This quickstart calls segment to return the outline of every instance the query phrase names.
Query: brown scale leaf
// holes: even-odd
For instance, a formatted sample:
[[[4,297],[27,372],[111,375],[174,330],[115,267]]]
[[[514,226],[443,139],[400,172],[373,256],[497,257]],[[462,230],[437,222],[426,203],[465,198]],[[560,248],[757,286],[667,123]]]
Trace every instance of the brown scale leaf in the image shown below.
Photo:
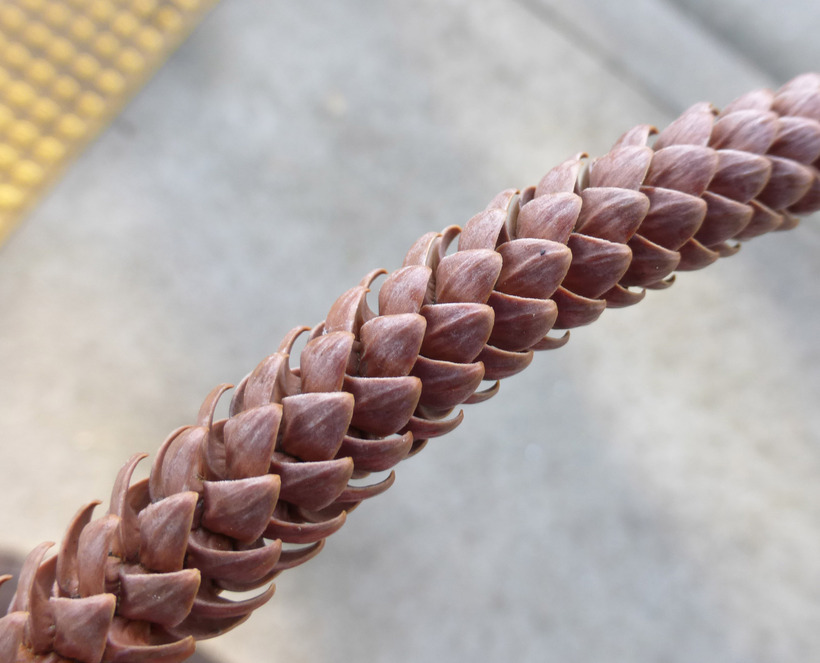
[[[639,228],[639,235],[667,249],[677,250],[693,237],[703,223],[707,209],[705,201],[700,197],[669,189],[649,186],[643,186],[640,191],[650,200],[650,207]]]
[[[525,369],[532,361],[534,354],[532,350],[517,352],[503,350],[487,344],[477,358],[484,366],[484,380],[500,380],[516,374]],[[474,393],[464,401],[473,403],[478,401],[470,400]]]
[[[357,337],[360,326],[366,322],[372,317],[367,306],[366,298],[369,291],[369,287],[361,285],[349,290],[334,302],[324,323],[324,333],[340,331],[354,333]]]
[[[362,326],[360,332],[360,353],[358,367],[358,374],[364,377],[395,377],[408,375],[422,346],[428,323],[424,316],[413,313],[382,315],[369,321]]]
[[[681,256],[680,262],[677,268],[678,271],[692,271],[701,269],[708,266],[718,260],[721,255],[717,252],[706,247],[695,239],[691,239],[680,248],[679,252]]]
[[[616,188],[637,190],[645,180],[653,155],[653,150],[645,145],[624,145],[613,149],[605,156],[594,160],[589,167],[588,186],[592,188]]]
[[[427,265],[409,265],[398,270],[389,275],[379,291],[379,311],[381,316],[406,313],[418,313],[423,304],[428,285],[431,279],[432,270]]]
[[[233,416],[243,411],[275,402],[280,402],[282,397],[288,393],[285,387],[285,371],[287,363],[287,356],[278,352],[263,360],[250,374],[243,379],[237,387],[230,406],[230,415]]]
[[[179,625],[191,611],[200,583],[200,571],[196,569],[186,569],[169,573],[150,573],[139,567],[130,570],[122,566],[119,575],[119,599],[116,613],[126,619],[149,622],[169,627]]]
[[[258,539],[265,530],[277,503],[281,482],[278,476],[265,474],[265,475],[241,479],[217,481],[203,481],[201,525],[211,531],[223,534],[242,542],[252,542]]]
[[[269,581],[282,554],[281,542],[261,543],[255,547],[236,550],[229,538],[209,533],[204,529],[193,530],[189,539],[186,563],[189,567],[198,569],[204,577],[211,578],[218,582],[220,587],[237,591],[255,588]]]
[[[554,167],[543,176],[536,187],[534,193],[535,198],[554,193],[568,193],[576,190],[577,184],[583,161],[588,155],[582,152]]]
[[[119,525],[119,517],[109,514],[88,524],[82,531],[79,538],[77,557],[82,562],[78,564],[78,588],[80,597],[86,597],[106,593],[110,585],[115,584],[116,570],[111,568],[117,564],[115,560],[119,557],[117,547],[117,529]]]
[[[571,260],[571,251],[563,244],[548,240],[521,238],[499,246],[498,253],[504,261],[495,286],[496,290],[505,294],[528,298],[547,299],[561,283],[569,268]]]
[[[202,488],[201,477],[205,474],[202,453],[203,445],[207,440],[209,432],[207,428],[190,426],[174,432],[161,447],[156,456],[150,478],[150,491],[153,498],[159,498],[186,491],[200,492]]]
[[[488,301],[494,312],[494,323],[487,342],[496,347],[512,351],[517,351],[529,348],[545,336],[553,326],[557,317],[558,310],[554,301],[550,299],[533,299],[502,293],[495,291]]]
[[[558,308],[558,314],[554,329],[569,329],[590,324],[599,318],[606,307],[606,301],[602,299],[593,299],[576,294],[563,287],[559,287],[552,297]]]
[[[107,643],[102,660],[113,663],[179,663],[190,657],[195,650],[195,639],[190,636],[177,639],[169,637],[166,633],[154,631],[148,622],[127,620],[123,618],[115,618],[107,635]]]
[[[579,233],[622,244],[626,243],[640,226],[649,210],[649,201],[643,193],[629,189],[607,188],[589,188],[582,192],[583,206],[575,230]]]
[[[463,420],[464,413],[461,409],[456,415],[449,419],[442,418],[447,414],[442,414],[433,419],[428,419],[422,416],[412,416],[403,431],[411,433],[416,441],[428,439],[443,436],[457,428]]]
[[[774,141],[778,133],[779,119],[776,113],[755,110],[740,110],[720,116],[713,127],[710,146],[716,149],[734,149],[755,154],[765,154]]]
[[[301,388],[302,392],[339,392],[343,385],[345,374],[352,351],[355,338],[353,333],[345,331],[337,331],[324,334],[309,341],[303,350],[300,357],[300,366]]]
[[[793,160],[809,166],[820,158],[820,123],[809,118],[797,117],[781,117],[778,126],[778,131],[774,141],[768,150],[769,154]]]
[[[718,167],[709,187],[710,193],[722,195],[742,203],[747,203],[760,194],[768,182],[772,172],[771,161],[765,157],[737,150],[726,149],[718,151]]]
[[[290,503],[311,510],[319,510],[331,504],[345,488],[353,473],[354,463],[350,457],[323,461],[306,463],[280,453],[274,453],[270,470],[281,478],[280,498]]]
[[[754,200],[750,203],[753,213],[751,219],[745,228],[735,235],[734,239],[745,241],[764,234],[777,230],[784,222],[783,215],[775,212],[758,201]]]
[[[431,359],[420,355],[411,374],[421,380],[422,388],[419,404],[442,412],[442,416],[467,399],[476,389],[484,377],[484,366],[480,363],[461,363]]]
[[[703,102],[694,105],[688,109],[662,131],[658,134],[653,146],[656,151],[672,145],[693,145],[706,147],[712,134],[712,129],[716,112],[710,103]]]
[[[516,237],[525,237],[552,241],[564,245],[575,226],[582,207],[582,199],[574,193],[556,192],[539,195],[536,189],[536,197],[522,206],[517,215],[517,220],[515,228]]]
[[[363,486],[349,485],[340,495],[337,502],[341,504],[357,504],[365,499],[369,499],[382,493],[392,486],[395,481],[395,472],[392,470],[387,478],[379,482]]]
[[[345,380],[344,389],[354,397],[354,407],[350,425],[354,428],[376,437],[384,437],[393,434],[405,426],[415,410],[421,394],[421,381],[416,377],[407,376],[374,378],[368,377],[361,378],[347,376]]]
[[[78,558],[79,538],[83,530],[91,521],[95,507],[101,503],[98,501],[93,501],[80,509],[70,523],[62,541],[57,561],[57,582],[64,595],[74,597],[80,597],[78,570]],[[187,539],[187,532],[190,528],[189,526],[184,533]]]
[[[632,251],[628,245],[574,232],[570,237],[567,245],[571,252],[572,263],[561,285],[577,294],[594,299],[599,297],[609,290],[619,282],[629,267],[632,260]]]
[[[97,663],[102,659],[106,643],[106,637],[114,616],[116,605],[116,596],[112,594],[101,594],[90,597],[78,598],[50,597],[49,602],[53,611],[55,630],[54,651],[65,658],[78,660],[84,663]],[[3,655],[0,651],[0,661]]]
[[[277,438],[282,416],[282,406],[278,403],[272,403],[241,412],[225,422],[223,439],[227,477],[235,479],[248,478],[267,473],[269,468],[271,455]]]
[[[794,214],[809,214],[820,210],[820,171],[814,166],[808,166],[809,170],[812,172],[813,178],[812,184],[801,199],[789,206],[788,211]]]
[[[458,243],[459,251],[482,249],[495,250],[499,244],[510,240],[506,227],[507,221],[507,215],[504,210],[494,207],[480,213],[469,220],[460,233]]]
[[[763,190],[757,197],[760,202],[774,209],[785,209],[795,204],[805,196],[811,188],[814,180],[814,174],[810,168],[791,160],[780,157],[769,156],[772,170],[769,180]]]
[[[283,452],[306,461],[318,461],[330,459],[334,457],[351,422],[355,404],[352,394],[343,392],[331,393],[308,393],[285,397],[282,401],[283,409],[283,422],[280,441],[276,447]]]
[[[751,220],[753,211],[751,207],[712,192],[706,192],[703,197],[707,204],[707,211],[702,226],[695,235],[695,239],[705,246],[711,248],[733,237],[742,231]]]
[[[648,287],[666,278],[678,267],[681,257],[679,253],[663,247],[640,235],[635,235],[628,243],[631,253],[631,261],[628,268],[620,282],[624,287]]]
[[[193,525],[194,512],[199,498],[198,493],[190,491],[176,494],[147,505],[139,514],[140,534],[140,561],[145,568],[158,572],[171,572],[182,569],[187,548],[187,540]]]
[[[820,115],[820,75],[813,73],[809,73],[798,76],[787,83],[776,93],[772,103],[772,109],[780,115],[804,117],[817,120]]]
[[[402,435],[382,437],[371,439],[362,438],[351,435],[346,435],[337,455],[341,458],[349,457],[354,459],[354,463],[357,470],[367,472],[377,472],[390,469],[407,456],[413,445],[413,435],[409,431]],[[405,429],[412,418],[412,414],[401,428]]]
[[[607,308],[622,308],[636,304],[644,299],[647,293],[645,289],[639,290],[629,289],[631,288],[623,282],[618,284],[602,295],[602,299],[606,301]],[[647,284],[644,288],[662,289],[671,285],[670,281],[661,279]],[[535,349],[549,349],[547,348],[532,348]]]
[[[643,146],[648,145],[650,137],[655,135],[659,132],[656,127],[646,124],[636,126],[622,134],[614,144],[613,149],[617,149],[624,146]]]
[[[710,148],[690,145],[673,145],[656,152],[645,181],[645,185],[675,190],[695,196],[701,196],[707,189],[717,169],[718,163],[718,157],[714,150]]]
[[[346,513],[343,512],[335,516],[319,522],[309,522],[297,507],[280,500],[263,535],[265,539],[279,539],[286,543],[304,544],[309,543],[314,543],[323,539],[338,531],[346,520]]]
[[[473,361],[487,342],[493,329],[494,318],[493,309],[486,304],[468,303],[444,303],[436,305],[426,305],[420,311],[426,322],[426,330],[419,350],[414,358],[414,364],[419,354],[429,358],[461,363],[468,363]]]
[[[457,303],[470,302],[482,304],[486,302],[492,292],[503,266],[502,258],[497,252],[485,249],[463,251],[443,257],[435,272],[435,303]]]
[[[742,95],[728,104],[718,113],[718,117],[723,117],[734,112],[746,110],[761,111],[765,112],[771,109],[774,98],[774,93],[766,88],[749,92]]]

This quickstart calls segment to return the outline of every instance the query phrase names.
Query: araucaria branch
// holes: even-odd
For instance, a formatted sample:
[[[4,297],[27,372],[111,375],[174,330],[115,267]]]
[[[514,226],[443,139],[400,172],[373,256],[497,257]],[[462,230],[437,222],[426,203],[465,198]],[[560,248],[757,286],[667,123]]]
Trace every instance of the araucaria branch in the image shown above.
[[[213,637],[237,625],[272,597],[274,576],[313,557],[359,503],[388,489],[394,477],[362,487],[349,482],[390,468],[462,422],[457,406],[485,401],[497,393],[499,381],[528,367],[535,351],[561,347],[569,336],[549,334],[594,322],[606,308],[639,303],[647,290],[668,288],[675,270],[697,270],[737,251],[738,243],[769,232],[794,228],[800,216],[820,209],[820,74],[798,76],[776,92],[756,91],[742,96],[720,112],[705,102],[692,107],[659,134],[644,124],[625,133],[608,154],[587,164],[581,154],[550,170],[535,187],[503,191],[463,226],[425,234],[409,249],[402,267],[386,276],[378,291],[378,313],[370,309],[365,297],[383,270],[372,272],[335,302],[324,321],[312,328],[297,328],[235,388],[227,420],[213,421],[216,403],[231,386],[221,384],[208,395],[194,424],[172,432],[155,457],[149,479],[131,484],[132,473],[144,455],[134,455],[117,476],[108,513],[93,520],[95,501],[81,508],[69,526],[56,556],[46,557],[50,544],[42,544],[28,555],[8,614],[0,620],[0,663],[79,661],[83,663],[152,661],[170,663],[189,658],[198,639]],[[259,589],[254,599],[234,601],[220,595],[225,591]],[[309,335],[295,368],[291,350],[301,334]]]

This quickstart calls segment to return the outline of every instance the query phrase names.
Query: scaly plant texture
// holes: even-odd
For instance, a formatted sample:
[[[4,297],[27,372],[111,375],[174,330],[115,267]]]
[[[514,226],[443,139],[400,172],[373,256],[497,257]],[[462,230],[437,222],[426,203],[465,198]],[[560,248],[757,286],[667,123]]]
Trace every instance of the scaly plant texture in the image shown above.
[[[536,351],[561,347],[569,336],[551,333],[593,323],[607,307],[625,307],[641,301],[647,289],[667,289],[676,270],[697,270],[737,251],[740,241],[797,225],[798,217],[820,209],[820,75],[806,73],[775,92],[760,90],[742,96],[720,112],[705,102],[691,107],[661,133],[644,124],[625,133],[606,156],[587,162],[581,153],[549,171],[535,187],[501,192],[465,225],[423,235],[408,251],[402,267],[386,276],[378,290],[378,313],[370,308],[366,296],[383,270],[374,271],[337,299],[324,321],[312,328],[298,327],[234,389],[228,418],[214,422],[214,408],[231,385],[219,385],[207,396],[195,423],[173,432],[156,453],[148,480],[131,482],[142,453],[128,460],[116,479],[107,513],[93,520],[96,501],[83,506],[69,525],[56,556],[46,556],[52,544],[44,542],[27,556],[8,614],[0,620],[0,661],[175,662],[189,658],[198,639],[214,637],[239,624],[273,595],[272,580],[282,571],[312,559],[358,504],[389,489],[395,476],[362,485],[369,473],[387,471],[463,421],[457,406],[485,401],[497,394],[500,380],[526,369]],[[291,354],[296,340],[308,335],[296,367]],[[259,591],[249,599],[226,598],[225,591]]]

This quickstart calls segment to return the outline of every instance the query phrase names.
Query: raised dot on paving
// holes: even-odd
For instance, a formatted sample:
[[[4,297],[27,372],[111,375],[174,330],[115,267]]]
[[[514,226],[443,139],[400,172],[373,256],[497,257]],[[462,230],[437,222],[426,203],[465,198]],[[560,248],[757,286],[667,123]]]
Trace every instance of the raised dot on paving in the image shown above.
[[[11,124],[7,131],[8,141],[11,145],[15,145],[21,147],[27,147],[40,135],[37,126],[29,120],[20,120]]]
[[[61,112],[61,108],[53,99],[47,98],[40,98],[32,104],[30,111],[31,117],[38,123],[42,125],[47,125],[54,121],[55,118],[59,116]]]
[[[35,185],[42,181],[44,174],[44,167],[32,160],[24,160],[18,162],[12,170],[11,175],[13,180],[22,185],[28,186]]]
[[[18,186],[7,184],[0,184],[0,211],[18,210],[22,205],[25,197],[23,191]]]
[[[93,44],[93,49],[95,53],[101,57],[110,58],[116,54],[120,48],[120,42],[114,35],[109,32],[105,32],[96,37]]]
[[[0,144],[0,170],[10,170],[18,160],[19,156],[18,151],[9,145],[5,144]]]
[[[36,86],[43,86],[50,82],[56,76],[56,69],[50,62],[44,59],[35,59],[30,62],[25,72],[26,77]]]
[[[216,0],[0,0],[0,243],[70,161],[119,111],[127,100],[194,27]]]

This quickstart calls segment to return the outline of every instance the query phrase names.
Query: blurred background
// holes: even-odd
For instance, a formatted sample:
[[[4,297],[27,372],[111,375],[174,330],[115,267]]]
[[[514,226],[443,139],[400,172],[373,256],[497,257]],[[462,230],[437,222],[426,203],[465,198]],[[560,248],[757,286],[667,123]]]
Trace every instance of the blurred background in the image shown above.
[[[319,322],[335,298],[374,267],[397,268],[410,244],[424,232],[463,223],[503,188],[533,185],[551,166],[580,151],[602,155],[624,130],[642,122],[663,126],[692,103],[706,99],[720,106],[749,89],[776,86],[820,63],[820,4],[801,2],[674,0],[456,0],[303,2],[223,0],[0,249],[0,528],[4,556],[18,559],[41,540],[58,541],[76,508],[93,498],[106,499],[119,466],[135,451],[154,452],[170,430],[193,421],[202,398],[219,382],[238,382],[294,326]],[[357,510],[317,559],[280,577],[276,597],[240,628],[200,647],[210,661],[348,662],[494,661],[590,663],[814,661],[820,651],[820,346],[820,227],[815,216],[793,232],[758,239],[703,272],[680,275],[675,286],[628,310],[610,311],[561,350],[543,354],[485,405],[468,408],[463,426],[400,466],[395,487]]]

